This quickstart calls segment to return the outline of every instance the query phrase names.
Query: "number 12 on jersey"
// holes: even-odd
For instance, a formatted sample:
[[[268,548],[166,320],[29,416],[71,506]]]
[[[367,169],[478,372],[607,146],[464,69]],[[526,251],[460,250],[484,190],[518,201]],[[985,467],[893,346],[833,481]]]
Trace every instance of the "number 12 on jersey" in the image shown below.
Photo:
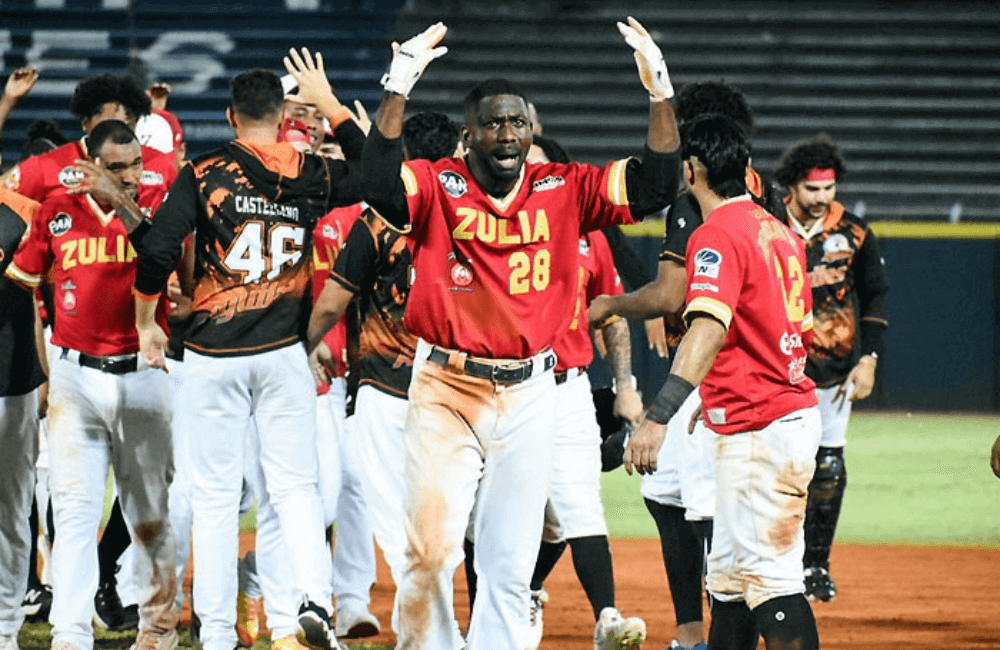
[[[294,265],[301,259],[305,236],[304,227],[285,224],[272,225],[265,237],[265,223],[257,220],[249,220],[243,224],[238,235],[230,245],[222,261],[226,268],[235,276],[240,276],[243,284],[257,283],[263,278],[273,280],[288,266]]]

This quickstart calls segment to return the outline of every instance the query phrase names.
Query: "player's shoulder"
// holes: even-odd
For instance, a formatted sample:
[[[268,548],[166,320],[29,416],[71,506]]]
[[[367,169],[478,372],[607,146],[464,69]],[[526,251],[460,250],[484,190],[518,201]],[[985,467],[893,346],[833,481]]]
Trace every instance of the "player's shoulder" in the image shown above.
[[[228,164],[233,161],[232,156],[223,148],[218,148],[191,159],[182,171],[189,169],[196,177],[200,177],[209,169],[215,166],[224,165]]]
[[[837,208],[841,211],[840,220],[842,223],[865,230],[869,228],[869,223],[865,218],[848,211],[842,204],[835,202],[831,207],[831,209]]]

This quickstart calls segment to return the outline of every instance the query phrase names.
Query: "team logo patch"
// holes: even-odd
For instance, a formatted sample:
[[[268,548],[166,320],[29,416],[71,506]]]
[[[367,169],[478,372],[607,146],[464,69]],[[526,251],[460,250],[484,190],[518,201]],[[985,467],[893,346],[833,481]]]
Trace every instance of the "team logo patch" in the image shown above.
[[[63,296],[63,303],[64,311],[69,314],[75,314],[76,312],[77,300],[76,302],[75,294],[71,291],[66,291]]]
[[[77,289],[77,286],[70,280],[68,280],[61,285],[61,289],[64,291],[72,291]]]
[[[711,278],[718,278],[722,260],[722,256],[718,251],[708,248],[703,248],[697,252],[694,259],[695,265],[695,271],[694,275],[702,275]]]
[[[589,243],[586,239],[582,238],[579,241],[579,254],[585,256],[589,255],[590,249]]]
[[[555,189],[566,184],[563,176],[548,176],[538,181],[535,181],[532,186],[533,191],[538,192]]]
[[[62,169],[59,174],[58,177],[60,184],[66,187],[75,187],[84,177],[84,173],[71,166],[69,166]]]
[[[779,345],[782,352],[787,355],[791,355],[797,349],[803,349],[803,342],[800,335],[796,333],[792,333],[784,332],[780,340]]]
[[[438,177],[448,195],[454,198],[459,198],[468,192],[467,183],[463,176],[453,171],[445,171],[440,173]]]
[[[714,293],[718,293],[720,291],[716,285],[709,283],[694,283],[689,286],[692,291],[709,291]]]
[[[57,214],[55,218],[49,223],[49,227],[50,233],[54,236],[61,236],[68,232],[72,226],[72,219],[69,214],[62,212]]]
[[[471,269],[467,266],[459,262],[455,262],[452,267],[450,274],[453,284],[459,287],[466,287],[472,283],[473,277]]]
[[[144,170],[140,179],[140,184],[145,185],[162,185],[164,181],[163,174],[149,170]]]
[[[851,248],[847,237],[842,234],[838,233],[830,236],[823,243],[823,248],[824,254],[823,261],[830,262],[850,256],[851,252]]]
[[[322,230],[322,234],[325,238],[330,239],[335,239],[335,233],[334,229],[332,225],[327,224],[323,226]]]

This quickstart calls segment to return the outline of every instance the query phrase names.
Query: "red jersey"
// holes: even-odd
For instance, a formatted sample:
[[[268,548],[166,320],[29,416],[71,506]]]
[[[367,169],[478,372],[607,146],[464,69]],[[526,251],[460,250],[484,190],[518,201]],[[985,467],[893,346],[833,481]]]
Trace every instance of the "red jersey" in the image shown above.
[[[700,388],[705,422],[715,433],[726,434],[759,430],[788,413],[817,404],[813,381],[805,375],[807,355],[802,338],[812,333],[812,298],[803,243],[785,226],[747,196],[730,199],[714,210],[690,238],[686,264],[688,281],[685,317],[688,322],[694,314],[707,314],[721,321],[728,328],[725,343]]]
[[[123,223],[111,212],[106,212],[89,194],[73,195],[63,194],[44,202],[32,222],[27,238],[23,240],[6,272],[8,277],[31,289],[41,284],[50,268],[54,270],[53,300],[56,313],[52,338],[53,344],[97,356],[110,356],[139,352],[132,287],[136,270],[136,254]],[[164,295],[157,306],[157,323],[168,332],[166,299]],[[160,192],[152,204],[140,202],[140,207],[155,210],[164,196]]]
[[[314,304],[321,293],[351,229],[362,213],[363,205],[359,204],[334,209],[318,221],[314,233],[314,247],[313,266],[314,270],[312,295]],[[347,370],[347,337],[346,320],[342,318],[323,338],[337,363],[335,377],[345,377]],[[321,394],[326,392],[326,389],[317,391]]]
[[[593,361],[593,347],[588,326],[587,311],[590,302],[599,295],[618,295],[624,292],[607,239],[602,232],[597,231],[581,237],[579,241],[579,256],[580,262],[578,271],[577,296],[569,328],[556,341],[553,346],[558,359],[556,370],[561,371],[576,367],[586,367]]]
[[[2,179],[4,185],[22,195],[41,203],[55,196],[65,195],[68,188],[76,183],[75,174],[67,168],[73,166],[76,160],[88,158],[83,139],[63,145],[40,155],[30,157],[6,173]],[[140,206],[149,204],[142,201],[143,193],[158,193],[162,196],[171,186],[178,174],[172,157],[149,147],[142,146],[143,172],[140,181]]]
[[[551,346],[572,320],[576,295],[579,260],[579,235],[613,225],[633,222],[626,189],[626,160],[615,161],[602,168],[584,164],[526,164],[515,187],[503,200],[490,197],[481,189],[462,159],[448,158],[434,162],[415,160],[404,163],[401,170],[407,196],[413,238],[415,242],[413,282],[404,322],[409,332],[434,344],[484,358],[525,359]]]

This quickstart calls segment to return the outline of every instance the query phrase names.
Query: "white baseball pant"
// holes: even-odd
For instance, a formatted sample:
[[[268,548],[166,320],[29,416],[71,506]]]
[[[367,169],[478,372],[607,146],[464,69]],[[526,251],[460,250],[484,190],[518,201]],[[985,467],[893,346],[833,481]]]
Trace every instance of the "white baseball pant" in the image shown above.
[[[715,502],[715,478],[711,455],[714,434],[699,420],[692,435],[687,433],[691,416],[701,407],[701,401],[697,391],[693,391],[668,423],[667,435],[657,457],[657,471],[642,478],[640,492],[644,498],[666,505],[685,508],[685,518],[690,521],[710,519],[714,516]]]
[[[387,563],[397,588],[392,617],[392,627],[396,634],[400,633],[399,623],[400,587],[406,563],[407,534],[404,523],[406,514],[407,488],[405,464],[406,456],[404,429],[408,400],[385,393],[369,385],[363,385],[358,388],[354,416],[348,419],[354,429],[357,465],[368,470],[360,473],[373,533]],[[451,621],[454,635],[460,635],[452,612]]]
[[[407,563],[400,586],[400,622],[399,649],[458,650],[463,644],[453,633],[454,610],[451,577],[463,559],[463,540],[474,503],[478,595],[467,638],[467,650],[523,650],[528,640],[530,584],[541,536],[555,439],[554,375],[545,368],[553,353],[542,353],[532,358],[532,377],[517,384],[501,384],[464,374],[428,361],[432,347],[422,339],[417,345],[405,427],[407,496]]]
[[[331,382],[328,402],[331,417],[339,421],[338,449],[340,461],[340,472],[339,495],[336,501],[336,515],[337,527],[333,561],[332,586],[338,608],[353,600],[359,607],[368,608],[371,599],[370,590],[376,579],[376,561],[371,517],[366,499],[363,481],[365,476],[370,474],[371,465],[365,465],[359,458],[357,449],[358,441],[354,418],[346,419],[346,381],[338,377]]]
[[[12,636],[16,639],[24,619],[21,605],[26,591],[31,539],[37,532],[30,529],[29,520],[34,482],[35,464],[38,453],[38,404],[37,389],[24,395],[0,397],[0,461],[0,564],[3,568],[0,572],[0,636]]]
[[[793,412],[774,421],[762,430],[715,436],[715,465],[717,484],[717,501],[706,585],[713,597],[723,601],[744,600],[751,609],[774,598],[803,592],[804,521],[808,488],[814,472],[821,431],[819,408],[812,407]]]
[[[279,577],[296,592],[296,603],[307,599],[330,611],[331,596],[329,556],[326,547],[315,454],[315,388],[303,346],[297,344],[258,354],[234,357],[213,357],[186,350],[187,378],[184,391],[192,415],[190,447],[193,516],[192,537],[195,562],[194,603],[202,624],[201,637],[205,650],[232,650],[235,644],[238,542],[238,523],[248,435],[256,435],[265,491],[277,515],[281,536],[288,554],[290,570]]]
[[[550,509],[562,530],[565,539],[608,535],[601,497],[601,440],[588,374],[575,368],[568,371],[568,379],[555,388],[555,405],[556,416],[555,449],[548,495]],[[549,533],[546,541],[551,541]]]
[[[138,553],[137,564],[144,588],[140,602],[140,628],[164,632],[174,629],[178,617],[172,606],[175,595],[175,543],[167,512],[168,488],[173,470],[170,423],[171,405],[167,375],[144,365],[140,358],[138,371],[117,375],[78,365],[78,353],[68,350],[51,365],[49,408],[50,481],[57,534],[52,554],[54,596],[50,618],[53,628],[53,647],[65,641],[82,650],[93,648],[93,600],[98,584],[97,533],[103,515],[105,487],[109,466],[113,467],[122,509],[134,541],[144,552]]]
[[[817,388],[816,393],[822,424],[822,433],[820,447],[845,447],[847,442],[846,436],[849,420],[853,404],[849,394],[836,397],[837,391],[841,389],[841,384],[826,388]]]
[[[190,424],[191,411],[184,400],[183,387],[186,371],[185,363],[167,358],[167,364],[173,409],[171,424],[174,450],[174,475],[168,494],[168,507],[171,524],[176,540],[177,557],[176,572],[178,586],[174,604],[178,612],[182,609],[185,596],[183,586],[186,569],[191,553],[191,544],[190,539],[192,515],[191,492],[189,472],[190,462],[188,451],[188,440],[193,433]]]

